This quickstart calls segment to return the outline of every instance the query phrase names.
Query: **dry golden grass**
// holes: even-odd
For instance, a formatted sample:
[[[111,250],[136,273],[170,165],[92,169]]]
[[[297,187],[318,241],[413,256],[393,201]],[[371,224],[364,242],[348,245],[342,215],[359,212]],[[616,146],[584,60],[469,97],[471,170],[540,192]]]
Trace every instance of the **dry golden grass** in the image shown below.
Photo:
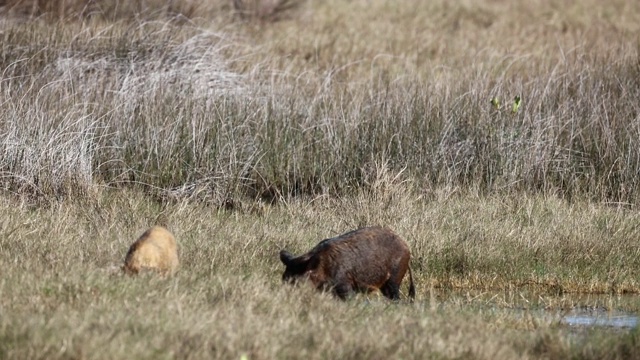
[[[291,358],[488,358],[621,358],[636,352],[637,331],[596,329],[579,332],[560,323],[562,314],[576,305],[639,312],[640,302],[610,293],[623,285],[637,292],[637,216],[634,212],[583,203],[570,204],[554,198],[523,198],[519,200],[439,193],[430,199],[418,196],[400,185],[390,192],[358,195],[350,199],[292,200],[288,205],[267,206],[247,212],[218,210],[187,201],[160,206],[141,193],[123,190],[105,192],[93,200],[57,202],[37,207],[4,195],[0,205],[0,266],[4,271],[0,287],[0,354],[4,358],[237,358],[246,353],[250,359]],[[417,288],[417,301],[393,303],[378,294],[342,302],[304,286],[293,287],[281,283],[282,266],[277,255],[281,248],[305,251],[322,239],[368,223],[390,225],[409,242]],[[117,271],[132,239],[161,216],[167,220],[181,247],[181,270],[168,279],[148,273],[131,279]],[[570,292],[599,292],[602,287],[608,295],[600,297],[576,297]],[[553,282],[554,286],[521,287],[522,281]],[[461,295],[445,293],[462,286]]]

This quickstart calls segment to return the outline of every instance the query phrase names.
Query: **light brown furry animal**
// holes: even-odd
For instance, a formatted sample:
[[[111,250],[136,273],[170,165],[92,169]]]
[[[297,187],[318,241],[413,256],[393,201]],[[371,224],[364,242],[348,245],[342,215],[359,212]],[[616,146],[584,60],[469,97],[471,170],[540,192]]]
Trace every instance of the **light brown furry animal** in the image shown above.
[[[152,269],[160,272],[166,275],[174,273],[177,269],[179,264],[176,240],[172,233],[165,228],[160,226],[154,226],[142,234],[131,246],[126,256],[123,268],[124,272],[131,275],[139,273],[142,269]]]

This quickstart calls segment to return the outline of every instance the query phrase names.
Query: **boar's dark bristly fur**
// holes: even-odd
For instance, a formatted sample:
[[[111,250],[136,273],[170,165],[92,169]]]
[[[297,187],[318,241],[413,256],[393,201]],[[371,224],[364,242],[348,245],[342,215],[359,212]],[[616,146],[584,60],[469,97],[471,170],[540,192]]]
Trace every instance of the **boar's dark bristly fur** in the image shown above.
[[[317,288],[323,290],[330,290],[341,299],[345,299],[354,292],[362,292],[367,293],[378,289],[388,298],[395,300],[399,299],[400,293],[400,285],[406,272],[409,271],[409,296],[415,299],[415,289],[409,264],[410,258],[410,252],[407,244],[400,237],[390,230],[382,227],[368,227],[355,230],[333,238],[324,240],[306,254],[296,257],[283,249],[280,253],[280,258],[285,266],[283,281],[293,282],[301,278],[308,279]]]

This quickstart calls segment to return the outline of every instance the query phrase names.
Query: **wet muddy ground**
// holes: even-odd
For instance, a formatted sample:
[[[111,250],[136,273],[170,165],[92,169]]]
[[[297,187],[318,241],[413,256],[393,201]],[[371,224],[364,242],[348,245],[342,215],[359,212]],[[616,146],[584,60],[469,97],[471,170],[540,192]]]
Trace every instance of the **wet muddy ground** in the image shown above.
[[[634,294],[547,294],[525,291],[450,291],[432,290],[428,301],[431,306],[464,305],[508,317],[520,318],[529,317],[542,321],[558,323],[562,326],[581,328],[598,327],[625,330],[638,328],[640,313],[640,295]]]

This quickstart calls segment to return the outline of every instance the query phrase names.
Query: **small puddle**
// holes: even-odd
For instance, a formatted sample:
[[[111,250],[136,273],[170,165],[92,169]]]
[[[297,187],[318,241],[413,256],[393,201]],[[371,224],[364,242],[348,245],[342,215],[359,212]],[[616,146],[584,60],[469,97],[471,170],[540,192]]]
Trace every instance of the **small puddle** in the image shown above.
[[[541,319],[555,319],[561,323],[571,327],[603,327],[615,329],[631,329],[638,328],[640,320],[640,295],[588,295],[566,294],[559,296],[538,294],[525,291],[508,291],[504,292],[480,291],[434,291],[431,295],[433,301],[444,303],[452,303],[474,305],[492,308],[497,311],[523,313],[525,312]]]

